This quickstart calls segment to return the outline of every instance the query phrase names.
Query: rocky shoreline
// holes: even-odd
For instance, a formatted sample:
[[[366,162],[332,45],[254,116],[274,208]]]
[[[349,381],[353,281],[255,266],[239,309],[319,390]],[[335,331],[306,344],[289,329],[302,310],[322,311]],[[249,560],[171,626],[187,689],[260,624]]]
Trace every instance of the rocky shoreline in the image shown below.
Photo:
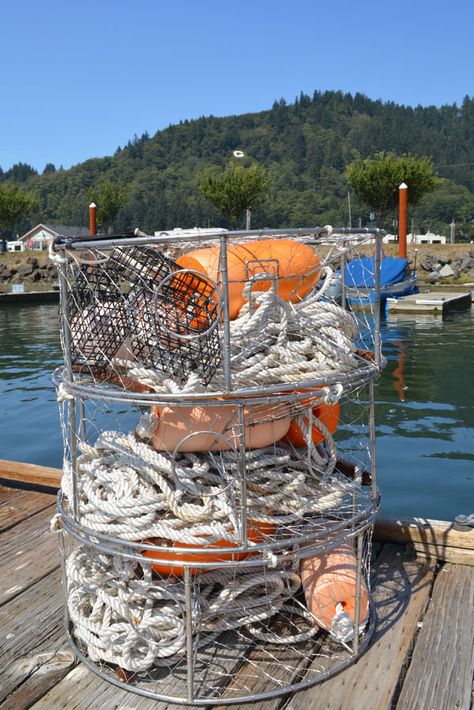
[[[36,287],[52,289],[57,282],[57,271],[56,267],[49,259],[48,254],[40,254],[37,256],[30,252],[25,252],[21,254],[16,253],[4,254],[0,254],[0,284],[5,286],[17,284],[22,284],[27,288]]]
[[[408,245],[408,256],[411,268],[416,268],[420,281],[429,285],[453,285],[474,284],[474,244],[459,244],[455,245]],[[10,291],[13,284],[23,284],[26,290],[42,290],[53,289],[57,284],[57,274],[56,267],[50,261],[46,253],[25,252],[0,254],[0,291]],[[389,256],[397,255],[397,245],[384,245],[384,255]]]

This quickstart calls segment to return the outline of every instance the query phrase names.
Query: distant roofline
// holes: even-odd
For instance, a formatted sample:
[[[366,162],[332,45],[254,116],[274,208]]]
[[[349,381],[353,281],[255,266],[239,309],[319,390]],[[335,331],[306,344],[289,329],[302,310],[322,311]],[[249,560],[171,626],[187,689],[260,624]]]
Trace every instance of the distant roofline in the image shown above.
[[[54,237],[62,234],[62,229],[67,230],[68,233],[73,232],[77,232],[77,236],[82,236],[89,235],[89,230],[87,227],[72,225],[56,225],[40,223],[31,228],[27,233],[19,237],[17,241],[24,241],[30,238],[37,230],[43,229],[50,233],[52,237]]]

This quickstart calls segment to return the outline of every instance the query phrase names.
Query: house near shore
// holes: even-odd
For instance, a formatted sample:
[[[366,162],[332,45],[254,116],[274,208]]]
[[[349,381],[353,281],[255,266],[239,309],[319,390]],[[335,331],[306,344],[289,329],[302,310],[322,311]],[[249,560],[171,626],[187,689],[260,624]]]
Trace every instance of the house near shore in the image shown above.
[[[23,235],[19,237],[17,241],[8,243],[15,245],[21,244],[20,250],[23,251],[29,249],[38,251],[49,248],[49,246],[55,237],[59,236],[63,236],[67,238],[78,237],[90,237],[90,232],[88,228],[79,226],[53,225],[38,224],[33,228]]]

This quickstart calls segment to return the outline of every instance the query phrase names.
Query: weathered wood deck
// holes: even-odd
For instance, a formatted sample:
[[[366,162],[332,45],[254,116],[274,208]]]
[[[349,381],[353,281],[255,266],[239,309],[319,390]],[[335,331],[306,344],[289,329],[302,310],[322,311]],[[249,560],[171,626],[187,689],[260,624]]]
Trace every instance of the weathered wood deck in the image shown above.
[[[417,557],[413,546],[389,543],[376,545],[373,564],[377,621],[375,635],[369,649],[353,666],[323,683],[290,696],[252,704],[262,710],[307,710],[319,708],[346,710],[466,710],[470,709],[474,663],[474,569],[472,565],[442,563]],[[175,707],[130,694],[105,682],[82,665],[76,665],[63,631],[62,597],[56,535],[49,532],[49,521],[56,508],[52,495],[0,486],[0,707],[10,710],[33,708],[78,710],[151,709]]]

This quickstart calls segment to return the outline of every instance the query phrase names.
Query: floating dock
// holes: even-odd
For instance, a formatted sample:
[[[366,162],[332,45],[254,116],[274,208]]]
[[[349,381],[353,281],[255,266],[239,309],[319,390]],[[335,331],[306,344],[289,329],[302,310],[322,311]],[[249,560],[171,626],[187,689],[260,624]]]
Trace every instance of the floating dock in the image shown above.
[[[409,519],[400,521],[379,521],[376,527],[372,558],[372,579],[376,621],[375,633],[368,650],[356,663],[337,675],[311,688],[282,697],[248,705],[263,710],[341,710],[409,710],[428,708],[468,710],[470,705],[474,664],[474,601],[473,530],[464,537],[448,523]],[[6,708],[31,708],[47,710],[88,710],[92,708],[126,708],[130,710],[168,710],[176,706],[134,695],[105,681],[81,664],[77,665],[63,630],[63,596],[56,534],[50,532],[50,521],[55,513],[55,498],[50,494],[12,488],[0,485],[0,557],[2,573],[0,580],[0,706]],[[36,486],[45,473],[48,487],[57,487],[61,471],[0,461],[0,479],[13,482],[19,479],[25,486],[31,475]],[[236,676],[246,672],[262,692],[265,672],[259,673],[258,647],[249,647],[248,661],[232,669]],[[297,670],[298,679],[302,680],[318,656],[310,652],[306,660]],[[445,562],[447,548],[463,551],[463,563]],[[209,653],[222,653],[217,642]],[[175,677],[173,683],[185,683],[185,678]],[[232,662],[232,658],[222,657],[222,665]],[[222,688],[221,700],[225,699],[226,688]],[[275,656],[275,665],[285,660]]]
[[[434,292],[413,294],[396,299],[388,298],[386,307],[388,313],[429,313],[437,315],[444,315],[453,310],[468,310],[471,306],[471,302],[472,298],[471,291],[465,292]]]
[[[17,304],[30,303],[41,304],[51,302],[59,302],[59,290],[39,290],[37,291],[27,291],[15,293],[9,292],[8,293],[0,292],[0,304]]]

